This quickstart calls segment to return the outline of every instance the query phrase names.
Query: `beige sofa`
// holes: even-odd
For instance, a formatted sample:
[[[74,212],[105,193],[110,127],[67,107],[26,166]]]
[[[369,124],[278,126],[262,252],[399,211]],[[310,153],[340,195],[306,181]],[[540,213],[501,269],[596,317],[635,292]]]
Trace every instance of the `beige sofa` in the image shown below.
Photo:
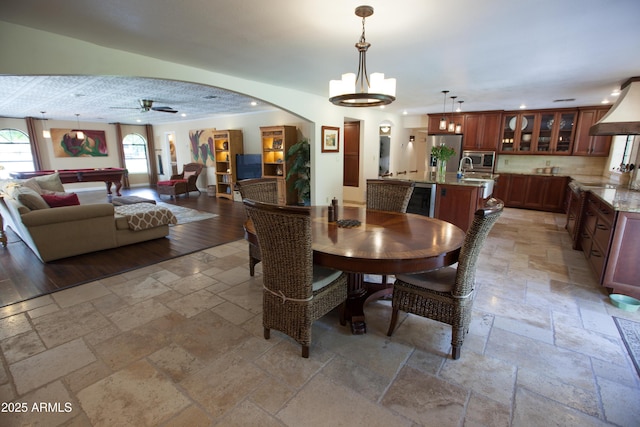
[[[45,262],[100,250],[113,248],[167,236],[169,232],[168,224],[161,225],[148,229],[136,231],[131,229],[126,217],[115,213],[113,204],[107,203],[79,205],[50,208],[41,207],[32,192],[40,188],[44,192],[55,192],[61,195],[62,184],[47,176],[48,182],[44,179],[33,178],[29,180],[5,180],[0,183],[0,193],[3,197],[0,201],[0,210],[6,226],[10,226],[44,263]],[[27,198],[25,193],[32,197]]]

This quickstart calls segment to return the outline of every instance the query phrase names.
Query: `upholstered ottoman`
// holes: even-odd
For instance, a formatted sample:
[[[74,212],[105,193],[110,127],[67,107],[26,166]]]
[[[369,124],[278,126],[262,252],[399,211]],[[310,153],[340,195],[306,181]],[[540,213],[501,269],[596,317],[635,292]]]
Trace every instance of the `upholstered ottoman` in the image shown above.
[[[112,198],[112,204],[115,206],[120,206],[133,204],[140,203],[147,203],[156,204],[155,200],[143,198],[138,196],[123,196],[121,197],[116,197]]]

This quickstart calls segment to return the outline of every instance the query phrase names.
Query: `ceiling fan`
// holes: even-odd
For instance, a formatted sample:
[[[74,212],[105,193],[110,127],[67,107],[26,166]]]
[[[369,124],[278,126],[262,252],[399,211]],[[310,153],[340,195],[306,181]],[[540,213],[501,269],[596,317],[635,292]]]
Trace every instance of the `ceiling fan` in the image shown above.
[[[173,113],[177,113],[179,111],[169,106],[153,107],[153,100],[145,99],[139,99],[140,108],[140,112],[156,111],[161,112]],[[123,109],[136,109],[138,108],[122,107],[112,107],[110,108]]]

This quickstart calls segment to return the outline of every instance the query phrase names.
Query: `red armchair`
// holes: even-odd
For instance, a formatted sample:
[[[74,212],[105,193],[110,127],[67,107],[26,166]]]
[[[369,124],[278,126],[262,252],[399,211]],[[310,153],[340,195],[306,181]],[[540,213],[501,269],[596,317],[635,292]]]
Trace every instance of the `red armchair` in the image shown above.
[[[160,181],[157,184],[157,191],[159,195],[168,195],[174,197],[184,193],[188,198],[191,191],[197,191],[201,193],[196,184],[198,177],[202,171],[204,165],[196,163],[184,164],[182,173],[171,176],[170,180]]]

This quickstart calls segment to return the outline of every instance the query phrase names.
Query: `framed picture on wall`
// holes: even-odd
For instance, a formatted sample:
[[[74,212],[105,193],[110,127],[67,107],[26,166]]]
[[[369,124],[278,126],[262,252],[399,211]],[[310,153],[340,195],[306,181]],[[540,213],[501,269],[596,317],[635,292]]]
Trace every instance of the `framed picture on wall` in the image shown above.
[[[339,127],[334,127],[322,126],[321,130],[322,132],[322,143],[321,152],[339,152]]]

